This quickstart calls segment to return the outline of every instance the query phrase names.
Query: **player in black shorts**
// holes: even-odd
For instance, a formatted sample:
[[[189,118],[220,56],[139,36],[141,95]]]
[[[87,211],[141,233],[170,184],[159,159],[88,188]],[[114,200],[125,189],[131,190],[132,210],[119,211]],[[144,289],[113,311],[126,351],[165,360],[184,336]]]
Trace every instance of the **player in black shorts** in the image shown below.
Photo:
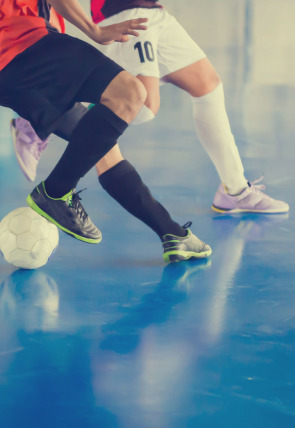
[[[52,5],[58,13],[80,29],[97,43],[106,44],[116,41],[123,42],[128,41],[128,35],[138,35],[136,30],[144,28],[144,19],[131,20],[101,29],[89,20],[77,0],[59,0],[41,1],[35,0],[15,1],[12,9],[9,1],[3,0],[0,11],[0,35],[2,39],[0,66],[0,104],[11,108],[31,123],[40,138],[44,139],[52,132],[67,139],[69,143],[63,155],[47,179],[38,185],[28,197],[28,204],[35,210],[56,224],[63,230],[80,240],[92,243],[101,242],[101,233],[92,222],[81,204],[79,194],[74,192],[78,181],[104,156],[114,148],[117,140],[137,114],[145,101],[146,91],[140,82],[90,45],[75,38],[55,32],[46,19],[48,4]],[[191,233],[187,226],[183,227],[174,222],[161,204],[154,199],[136,171],[126,160],[109,164],[102,180],[104,188],[126,209],[153,229],[161,238],[164,248],[164,260],[169,261],[185,260],[194,257],[206,257],[211,254],[211,249]],[[83,102],[95,103],[95,107],[79,116],[76,110],[76,103]],[[7,34],[6,29],[9,25],[14,30]],[[39,14],[41,5],[44,16]],[[77,121],[71,119],[74,114]]]

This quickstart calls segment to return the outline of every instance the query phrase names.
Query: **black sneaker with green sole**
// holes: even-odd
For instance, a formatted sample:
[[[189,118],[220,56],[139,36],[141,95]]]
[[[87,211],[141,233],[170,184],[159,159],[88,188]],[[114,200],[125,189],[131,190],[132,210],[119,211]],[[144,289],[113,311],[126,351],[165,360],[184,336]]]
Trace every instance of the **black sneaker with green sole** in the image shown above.
[[[191,222],[189,222],[183,226],[187,231],[187,235],[184,237],[179,237],[171,234],[167,234],[162,237],[162,243],[164,250],[163,258],[166,263],[170,263],[183,261],[192,259],[197,259],[209,257],[212,253],[211,247],[203,242],[193,234],[189,228],[191,226]]]
[[[89,243],[100,243],[102,236],[98,228],[94,225],[81,203],[79,194],[81,191],[76,193],[75,188],[61,198],[54,199],[49,197],[46,192],[44,182],[42,182],[27,196],[27,204],[35,211],[48,220],[53,223],[59,228],[77,239]]]

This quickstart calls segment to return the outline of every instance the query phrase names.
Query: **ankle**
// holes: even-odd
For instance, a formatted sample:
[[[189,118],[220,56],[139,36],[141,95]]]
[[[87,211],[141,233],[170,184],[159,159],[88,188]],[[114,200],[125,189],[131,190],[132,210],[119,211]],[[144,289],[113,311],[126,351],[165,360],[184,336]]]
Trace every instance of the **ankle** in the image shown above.
[[[248,188],[248,184],[245,186],[241,187],[237,189],[229,189],[228,187],[224,186],[227,194],[230,196],[235,197],[235,196],[239,196]]]

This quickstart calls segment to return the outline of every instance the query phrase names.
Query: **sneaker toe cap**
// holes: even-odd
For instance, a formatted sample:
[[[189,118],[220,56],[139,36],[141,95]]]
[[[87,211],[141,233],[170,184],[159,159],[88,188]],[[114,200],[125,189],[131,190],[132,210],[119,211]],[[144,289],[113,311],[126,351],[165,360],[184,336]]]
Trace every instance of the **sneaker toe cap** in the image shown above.
[[[92,239],[101,239],[102,237],[101,231],[91,222],[92,223],[87,226],[89,227],[85,227],[84,230],[85,237]]]
[[[289,205],[285,202],[271,198],[265,198],[259,202],[256,206],[256,209],[261,211],[272,212],[288,212],[289,210]]]
[[[208,253],[211,254],[212,252],[212,251],[211,247],[207,244],[204,243],[204,245],[201,251],[202,252]]]

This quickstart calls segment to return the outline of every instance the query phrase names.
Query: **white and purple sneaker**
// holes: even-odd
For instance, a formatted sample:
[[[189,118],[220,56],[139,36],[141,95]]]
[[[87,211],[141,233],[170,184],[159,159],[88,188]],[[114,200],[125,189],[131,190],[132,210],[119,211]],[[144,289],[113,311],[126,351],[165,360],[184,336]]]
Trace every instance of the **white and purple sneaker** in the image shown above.
[[[29,181],[33,181],[36,179],[36,175],[37,167],[41,154],[45,149],[47,147],[48,139],[42,141],[37,135],[31,125],[28,121],[22,118],[16,118],[11,121],[11,130],[14,148],[17,160],[24,174]]]
[[[222,213],[240,213],[244,212],[255,213],[266,213],[268,214],[285,213],[289,211],[289,205],[285,202],[273,199],[261,191],[265,189],[265,185],[257,185],[263,178],[262,176],[260,179],[255,181],[252,183],[248,182],[248,187],[245,189],[238,195],[233,196],[228,194],[223,184],[220,185],[215,195],[212,207],[214,211]]]

